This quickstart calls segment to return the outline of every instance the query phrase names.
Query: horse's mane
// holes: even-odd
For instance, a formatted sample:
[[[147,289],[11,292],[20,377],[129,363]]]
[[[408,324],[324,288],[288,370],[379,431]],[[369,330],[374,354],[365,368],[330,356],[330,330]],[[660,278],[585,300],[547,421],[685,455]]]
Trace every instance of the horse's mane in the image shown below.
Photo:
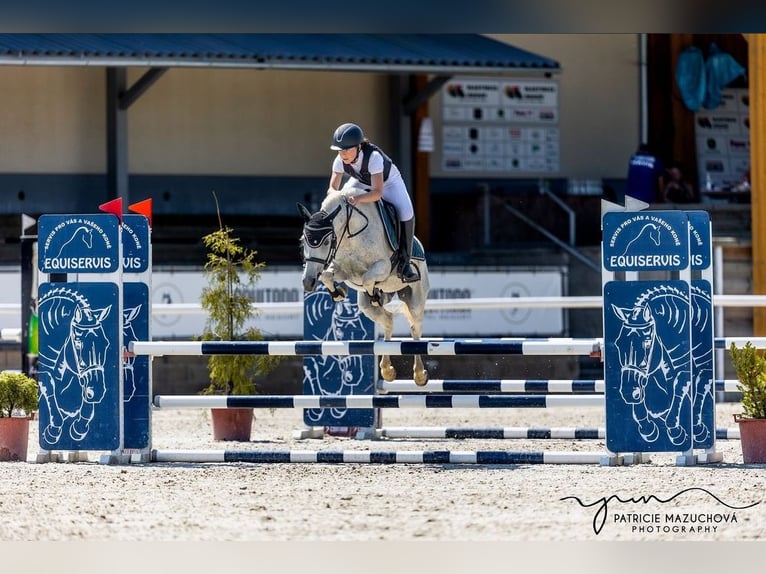
[[[327,194],[320,206],[321,211],[329,213],[340,203],[347,197],[358,195],[360,195],[367,192],[357,187],[347,185],[338,190],[329,189]],[[368,204],[357,204],[357,208],[363,208],[363,206]]]

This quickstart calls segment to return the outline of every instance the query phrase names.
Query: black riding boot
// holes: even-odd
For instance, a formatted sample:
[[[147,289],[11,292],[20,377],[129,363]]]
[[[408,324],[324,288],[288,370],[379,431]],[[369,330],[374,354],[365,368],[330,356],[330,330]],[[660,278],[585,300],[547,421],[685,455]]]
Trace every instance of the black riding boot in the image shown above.
[[[400,222],[401,228],[399,252],[400,250],[400,262],[398,275],[401,280],[406,283],[414,282],[420,280],[420,274],[410,262],[414,237],[414,233],[415,217],[408,220]]]

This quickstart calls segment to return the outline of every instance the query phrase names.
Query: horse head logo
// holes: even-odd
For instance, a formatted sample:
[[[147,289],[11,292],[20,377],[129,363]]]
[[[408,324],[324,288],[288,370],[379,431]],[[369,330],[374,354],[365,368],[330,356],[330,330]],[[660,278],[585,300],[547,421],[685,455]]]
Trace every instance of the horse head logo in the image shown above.
[[[39,329],[50,343],[39,349],[39,383],[42,397],[41,404],[49,412],[49,424],[42,432],[43,439],[50,444],[56,444],[60,438],[65,423],[69,423],[70,436],[76,440],[82,440],[87,434],[94,415],[94,406],[102,401],[106,393],[105,368],[107,349],[111,346],[102,324],[111,312],[111,304],[101,309],[93,309],[83,295],[67,288],[55,288],[43,295],[39,302]]]
[[[622,254],[623,256],[628,254],[631,250],[633,245],[638,242],[640,244],[644,243],[648,240],[652,242],[655,246],[659,246],[661,242],[661,229],[659,225],[652,223],[646,223],[639,232],[632,240],[628,242]]]
[[[630,405],[641,436],[648,442],[656,442],[660,436],[660,425],[664,426],[669,440],[676,445],[682,444],[687,438],[687,433],[682,424],[681,410],[686,402],[691,400],[691,361],[690,351],[682,344],[684,337],[689,340],[692,317],[688,295],[674,287],[661,285],[647,290],[638,297],[632,308],[622,308],[612,304],[612,311],[622,323],[615,343],[618,353],[621,370],[620,377],[620,396],[625,403]]]
[[[62,245],[56,257],[57,258],[63,258],[69,256],[69,251],[74,251],[78,252],[83,249],[91,249],[93,245],[93,231],[91,228],[84,226],[78,226],[72,234],[71,238]]]

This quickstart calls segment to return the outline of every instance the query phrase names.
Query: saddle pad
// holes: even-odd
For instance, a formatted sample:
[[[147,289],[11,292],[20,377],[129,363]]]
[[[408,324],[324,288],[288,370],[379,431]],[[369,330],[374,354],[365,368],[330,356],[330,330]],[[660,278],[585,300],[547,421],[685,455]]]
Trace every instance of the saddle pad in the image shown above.
[[[384,200],[380,200],[376,202],[386,235],[389,244],[394,251],[397,251],[399,247],[399,222],[395,206]],[[410,258],[422,261],[426,260],[424,249],[419,239],[416,236],[413,241],[413,252]]]

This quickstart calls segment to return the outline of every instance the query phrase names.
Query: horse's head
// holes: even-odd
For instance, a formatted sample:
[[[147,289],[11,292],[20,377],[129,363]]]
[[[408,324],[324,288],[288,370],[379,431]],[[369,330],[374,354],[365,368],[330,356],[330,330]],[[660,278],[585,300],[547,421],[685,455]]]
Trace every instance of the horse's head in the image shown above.
[[[620,366],[624,369],[635,369],[645,372],[650,362],[650,356],[656,334],[655,323],[650,309],[646,305],[625,309],[612,304],[612,309],[622,323],[620,331],[615,343],[619,353]]]
[[[612,303],[612,310],[622,323],[621,328],[615,342],[621,368],[621,393],[626,403],[634,403],[641,402],[644,397],[644,390],[652,365],[652,355],[655,349],[656,333],[655,323],[651,311],[647,305],[638,305],[632,308],[620,308]]]
[[[77,375],[83,388],[83,399],[87,402],[101,402],[106,392],[104,368],[106,361],[107,350],[110,344],[103,327],[103,322],[111,311],[111,305],[103,309],[94,310],[89,307],[78,307],[75,311],[71,324],[69,345],[74,357]]]
[[[304,220],[303,232],[301,238],[301,245],[304,267],[302,279],[305,292],[312,292],[316,287],[319,276],[331,263],[336,251],[338,242],[338,235],[335,229],[335,218],[341,212],[342,206],[341,202],[329,212],[324,209],[312,215],[306,207],[298,202],[297,207]]]

